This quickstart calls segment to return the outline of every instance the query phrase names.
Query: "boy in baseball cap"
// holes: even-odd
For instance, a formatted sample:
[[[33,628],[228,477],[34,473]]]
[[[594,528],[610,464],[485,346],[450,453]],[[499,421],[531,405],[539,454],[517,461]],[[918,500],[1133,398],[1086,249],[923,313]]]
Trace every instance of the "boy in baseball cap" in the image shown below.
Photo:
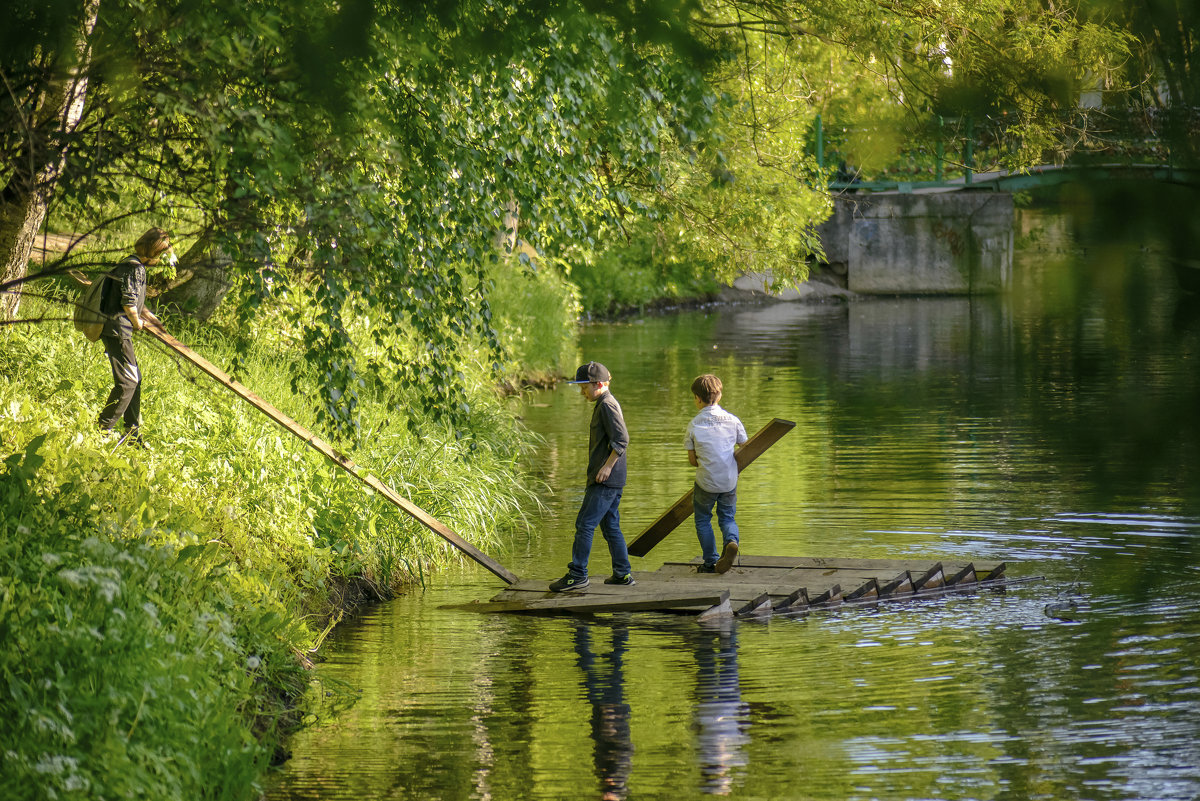
[[[626,478],[626,450],[629,438],[620,405],[607,388],[612,377],[604,365],[593,361],[579,367],[574,380],[567,382],[579,386],[582,397],[594,404],[590,427],[586,490],[577,518],[571,561],[566,575],[550,584],[549,589],[556,592],[580,590],[589,585],[587,568],[595,529],[598,525],[608,545],[612,563],[612,575],[605,580],[605,584],[634,585],[627,548],[619,521],[619,504]]]

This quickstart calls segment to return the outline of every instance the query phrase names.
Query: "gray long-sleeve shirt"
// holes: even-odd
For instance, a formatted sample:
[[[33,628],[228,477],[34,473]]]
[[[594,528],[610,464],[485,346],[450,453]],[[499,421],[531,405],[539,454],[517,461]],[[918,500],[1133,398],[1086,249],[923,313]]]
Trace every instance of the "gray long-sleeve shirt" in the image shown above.
[[[610,392],[606,392],[595,401],[590,425],[589,456],[587,471],[587,485],[598,483],[610,487],[623,487],[626,482],[626,461],[625,452],[629,443],[629,437],[620,405]],[[618,453],[618,458],[613,465],[608,479],[603,482],[596,482],[597,473],[612,452]]]

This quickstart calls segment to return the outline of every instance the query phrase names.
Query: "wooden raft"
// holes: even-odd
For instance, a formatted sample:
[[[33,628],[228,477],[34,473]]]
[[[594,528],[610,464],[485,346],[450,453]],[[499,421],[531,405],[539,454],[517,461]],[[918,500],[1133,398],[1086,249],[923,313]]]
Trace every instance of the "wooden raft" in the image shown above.
[[[958,590],[1004,586],[1007,580],[1005,562],[955,562],[917,563],[912,560],[820,558],[741,555],[736,565],[724,574],[697,574],[698,558],[690,562],[667,562],[655,572],[634,572],[635,586],[616,586],[603,584],[604,575],[592,576],[585,590],[558,593],[549,592],[547,580],[526,580],[515,583],[488,601],[457,605],[450,608],[487,612],[559,614],[587,614],[617,611],[657,611],[714,616],[743,616],[802,612],[812,608],[825,608],[844,603],[869,603],[910,599]]]

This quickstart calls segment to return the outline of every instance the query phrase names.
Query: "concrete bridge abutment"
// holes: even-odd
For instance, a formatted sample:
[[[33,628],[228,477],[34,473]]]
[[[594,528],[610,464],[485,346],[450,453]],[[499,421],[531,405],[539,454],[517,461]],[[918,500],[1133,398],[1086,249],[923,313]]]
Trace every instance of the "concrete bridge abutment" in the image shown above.
[[[845,276],[846,288],[857,294],[923,294],[964,295],[1000,292],[1009,282],[1012,268],[1014,211],[1012,194],[1003,192],[963,192],[843,195],[836,197],[834,214],[818,229],[831,271]]]

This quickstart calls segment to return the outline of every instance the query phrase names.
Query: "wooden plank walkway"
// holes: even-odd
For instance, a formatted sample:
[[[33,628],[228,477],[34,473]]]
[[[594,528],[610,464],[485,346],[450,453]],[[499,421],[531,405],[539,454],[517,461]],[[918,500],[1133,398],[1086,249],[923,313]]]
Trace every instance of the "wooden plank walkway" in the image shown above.
[[[667,562],[654,572],[634,572],[635,586],[604,585],[604,576],[591,576],[587,589],[563,593],[549,592],[547,579],[517,581],[486,602],[476,602],[449,607],[481,612],[560,614],[588,614],[617,611],[658,611],[689,614],[743,616],[798,612],[846,603],[867,603],[902,600],[959,590],[1005,586],[1008,581],[1005,562],[955,561],[924,563],[913,560],[824,558],[740,555],[738,563],[725,574],[697,574],[698,558],[690,562]]]

